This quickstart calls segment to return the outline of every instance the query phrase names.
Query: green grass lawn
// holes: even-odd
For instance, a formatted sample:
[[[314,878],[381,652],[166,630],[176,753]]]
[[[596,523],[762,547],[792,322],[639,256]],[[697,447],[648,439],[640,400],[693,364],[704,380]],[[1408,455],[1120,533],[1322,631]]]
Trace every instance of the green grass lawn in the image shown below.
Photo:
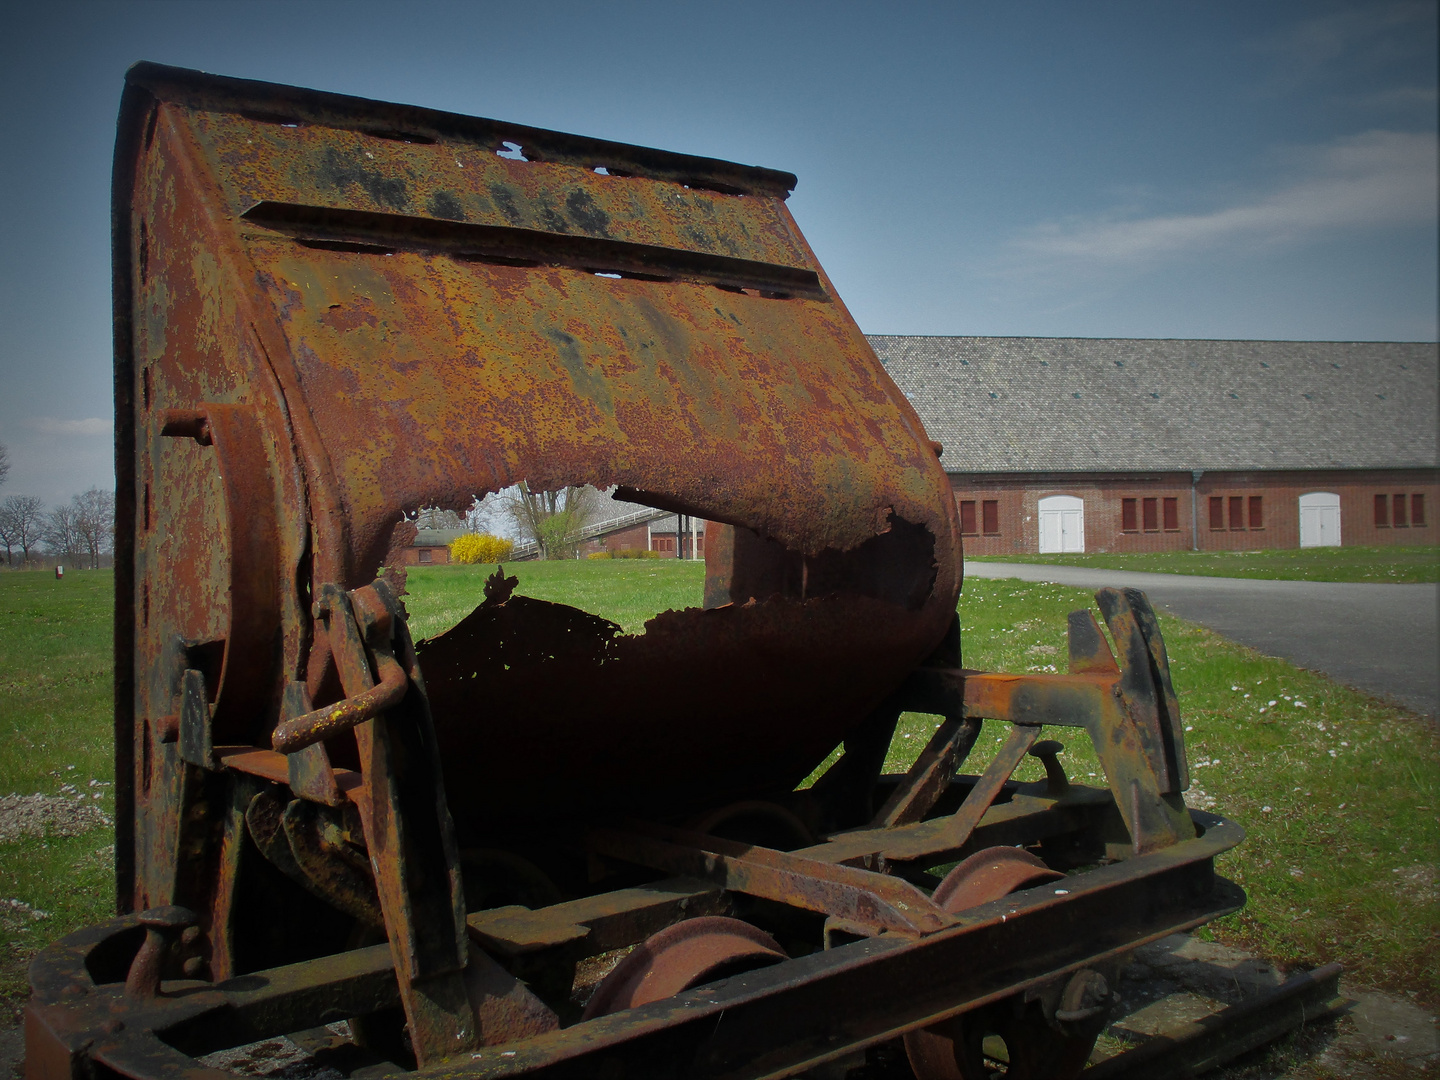
[[[517,593],[538,599],[569,604],[612,620],[627,633],[641,633],[645,622],[661,611],[702,605],[705,564],[701,561],[673,559],[604,560],[506,563],[505,575],[518,577]],[[496,566],[452,565],[408,568],[406,607],[409,613],[412,633],[416,640],[432,637],[462,619],[483,599],[483,581],[496,570]]]
[[[976,562],[1015,562],[1083,566],[1109,569],[1228,577],[1318,581],[1411,583],[1440,581],[1440,547],[1432,546],[1343,547],[1231,552],[1196,552],[1188,551],[1130,554],[1109,554],[1045,555],[1018,553],[1012,555],[974,557]]]
[[[1431,1006],[1440,1001],[1436,864],[1440,848],[1440,736],[1434,726],[1323,678],[1230,643],[1207,630],[1161,615],[1187,731],[1194,800],[1238,820],[1250,833],[1243,847],[1221,859],[1221,871],[1241,883],[1251,895],[1246,911],[1214,926],[1221,939],[1249,946],[1288,966],[1342,960],[1359,984],[1416,993]],[[40,573],[0,573],[0,643],[6,695],[0,716],[6,738],[0,756],[0,793],[84,796],[110,812],[110,573],[69,574],[62,583]],[[13,1008],[23,995],[24,963],[37,947],[113,910],[108,830],[97,828],[75,838],[22,839],[0,844],[0,990]],[[1065,613],[1091,602],[1086,592],[1052,585],[970,579],[961,603],[966,665],[996,670],[1063,670]],[[660,609],[700,604],[704,566],[691,561],[601,561],[510,565],[524,595],[577,603],[635,632]],[[407,601],[416,637],[431,636],[462,618],[480,598],[489,567],[430,567],[411,571]],[[903,769],[922,747],[936,721],[907,714],[892,750],[890,767]],[[1066,731],[1064,760],[1078,781],[1101,784],[1098,765],[1082,735]],[[1000,724],[990,724],[971,762],[980,762],[1000,744]],[[1027,760],[1022,778],[1042,776],[1040,763]]]
[[[70,571],[61,581],[43,572],[0,572],[0,790],[0,794],[43,795],[99,806],[108,819],[113,816],[113,744],[111,730],[113,573],[108,571]],[[114,912],[113,839],[109,828],[99,825],[75,836],[20,837],[0,845],[0,997],[14,1010],[23,1001],[26,963],[36,948],[76,928],[108,917]]]

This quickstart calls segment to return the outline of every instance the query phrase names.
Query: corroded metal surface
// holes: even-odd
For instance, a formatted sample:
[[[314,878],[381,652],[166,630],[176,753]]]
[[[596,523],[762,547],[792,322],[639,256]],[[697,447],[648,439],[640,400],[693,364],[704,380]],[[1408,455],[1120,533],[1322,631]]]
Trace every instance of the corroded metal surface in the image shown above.
[[[467,625],[425,663],[446,760],[482,770],[455,808],[464,829],[498,814],[558,816],[616,793],[666,804],[676,793],[666,761],[696,753],[710,764],[691,778],[696,802],[786,789],[811,770],[938,641],[952,618],[961,567],[954,500],[923,428],[844,308],[785,207],[789,175],[474,120],[142,65],[130,73],[117,156],[117,387],[121,501],[119,663],[136,681],[121,703],[134,797],[147,804],[151,773],[173,775],[172,762],[137,733],[172,712],[172,685],[188,667],[208,673],[219,744],[262,743],[277,723],[285,685],[300,678],[325,721],[287,718],[278,746],[344,727],[367,703],[336,703],[322,629],[308,610],[321,585],[364,586],[408,537],[396,523],[422,505],[458,506],[523,479],[538,490],[578,483],[621,486],[632,498],[718,521],[707,607],[667,614],[639,638],[615,643],[599,693],[585,656],[516,670],[482,689],[475,676],[495,652]],[[155,831],[176,791],[137,819],[135,881],[122,880],[122,896],[139,906],[170,898],[174,842]],[[575,761],[605,756],[606,784],[557,800],[554,785],[530,786],[527,773],[561,738]],[[663,732],[617,703],[637,688],[660,700],[704,685],[683,732]],[[519,647],[569,632],[578,612],[530,608]],[[526,707],[538,679],[544,707]]]

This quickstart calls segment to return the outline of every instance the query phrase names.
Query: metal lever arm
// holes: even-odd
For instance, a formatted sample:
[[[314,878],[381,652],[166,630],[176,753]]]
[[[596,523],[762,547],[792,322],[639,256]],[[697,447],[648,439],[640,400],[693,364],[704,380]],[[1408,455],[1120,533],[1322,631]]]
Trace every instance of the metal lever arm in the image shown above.
[[[279,724],[272,733],[272,747],[279,752],[289,754],[366,722],[398,704],[405,695],[408,685],[408,675],[393,655],[377,653],[376,662],[381,682],[356,695]]]

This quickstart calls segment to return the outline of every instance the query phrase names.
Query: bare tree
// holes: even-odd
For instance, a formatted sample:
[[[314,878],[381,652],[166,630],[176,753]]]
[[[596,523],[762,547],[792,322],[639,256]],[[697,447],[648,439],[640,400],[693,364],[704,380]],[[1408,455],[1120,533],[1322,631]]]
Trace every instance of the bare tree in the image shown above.
[[[8,449],[4,443],[0,443],[0,485],[3,485],[7,478],[10,466],[8,455]]]
[[[22,552],[22,565],[28,562],[30,548],[42,540],[44,518],[44,504],[38,497],[25,495],[9,495],[0,502],[0,541],[6,546],[6,563],[13,565],[13,547],[19,547]]]
[[[415,521],[418,528],[427,529],[459,529],[464,527],[464,520],[457,512],[436,507],[430,507],[419,510],[416,515]]]
[[[44,515],[41,529],[43,541],[55,555],[71,562],[77,557],[81,550],[81,543],[76,523],[76,509],[73,499],[71,503],[58,505]]]
[[[595,515],[600,493],[588,485],[574,485],[551,491],[534,492],[524,480],[502,495],[503,505],[523,538],[535,541],[543,559],[559,559],[575,557],[577,547],[576,533]]]
[[[84,493],[72,499],[75,531],[83,553],[88,556],[91,569],[99,569],[101,555],[110,551],[113,542],[115,511],[115,493],[93,487]]]

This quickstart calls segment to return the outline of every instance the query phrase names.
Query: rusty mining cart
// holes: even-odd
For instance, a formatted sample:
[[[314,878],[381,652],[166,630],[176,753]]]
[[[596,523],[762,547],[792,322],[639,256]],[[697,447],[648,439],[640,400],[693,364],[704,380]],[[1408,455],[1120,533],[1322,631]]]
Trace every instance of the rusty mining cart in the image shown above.
[[[116,618],[117,918],[65,938],[34,961],[25,1040],[30,1080],[221,1076],[225,1050],[284,1034],[356,1077],[410,1070],[437,1077],[781,1077],[898,1038],[921,1080],[987,1077],[998,1036],[1013,1079],[1074,1077],[1104,1024],[1116,966],[1134,947],[1238,909],[1245,897],[1212,866],[1243,834],[1231,821],[1188,809],[1182,729],[1157,620],[1141,593],[1102,590],[1099,611],[1070,616],[1068,674],[991,674],[960,666],[960,526],[936,446],[868,346],[786,209],[790,174],[497,122],[144,64],[126,78],[114,174],[115,379],[119,492]],[[502,572],[474,612],[433,641],[411,641],[396,568],[417,506],[458,506],[522,480],[546,491],[575,482],[617,487],[626,499],[711,520],[703,607],[662,613],[637,637],[578,609],[516,596]],[[1104,764],[1105,788],[1073,784],[1041,727],[1080,728]],[[940,717],[934,737],[904,776],[881,772],[902,709]],[[957,776],[986,721],[1008,734],[991,762]],[[1027,753],[1043,759],[1047,780],[1011,779]],[[809,787],[800,786],[842,744],[843,755]]]

